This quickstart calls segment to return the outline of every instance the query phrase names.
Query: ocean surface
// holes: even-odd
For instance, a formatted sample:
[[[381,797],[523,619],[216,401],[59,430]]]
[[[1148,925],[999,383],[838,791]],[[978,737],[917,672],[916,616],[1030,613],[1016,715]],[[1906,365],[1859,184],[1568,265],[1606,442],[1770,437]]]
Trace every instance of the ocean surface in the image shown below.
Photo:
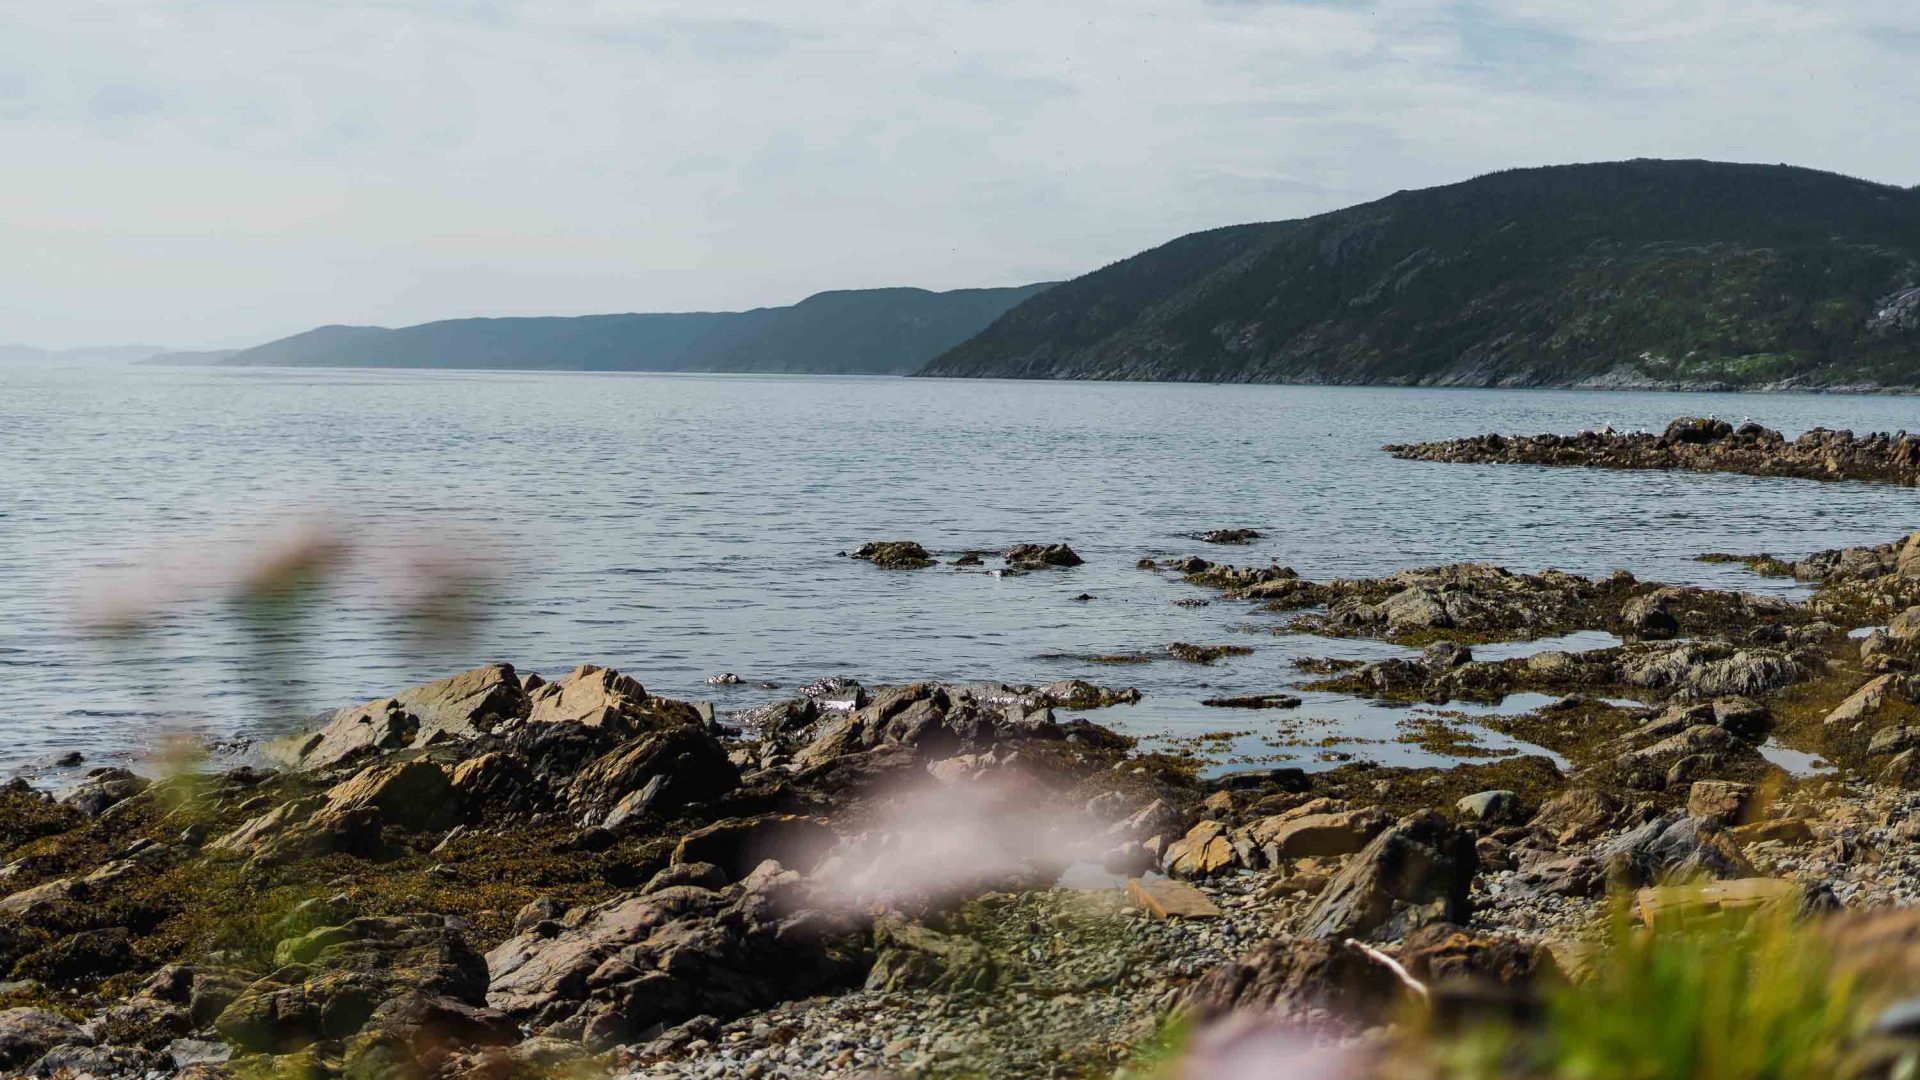
[[[881,378],[227,369],[14,363],[0,371],[0,771],[62,781],[57,754],[146,768],[192,744],[234,754],[321,709],[359,702],[498,658],[553,677],[584,661],[622,669],[658,693],[713,702],[724,715],[830,674],[876,684],[924,679],[1036,682],[1072,677],[1141,688],[1146,700],[1096,718],[1157,741],[1232,732],[1209,743],[1221,764],[1445,761],[1405,735],[1426,713],[1315,693],[1295,712],[1204,709],[1200,698],[1280,690],[1297,681],[1295,657],[1397,655],[1391,645],[1270,634],[1284,618],[1237,603],[1175,604],[1214,594],[1135,567],[1137,559],[1197,553],[1224,562],[1290,565],[1306,576],[1369,575],[1463,559],[1779,592],[1796,586],[1692,559],[1709,550],[1797,555],[1836,545],[1884,542],[1920,527],[1920,492],[1852,483],[1400,462],[1379,445],[1476,433],[1658,428],[1683,413],[1755,419],[1793,434],[1814,426],[1890,431],[1915,425],[1913,398],[944,381]],[[1070,543],[1087,561],[1077,569],[1005,578],[949,566],[893,573],[839,555],[870,539],[913,538],[945,557],[1027,541]],[[1214,665],[1090,663],[1085,655],[1161,651],[1173,641],[1253,647]],[[1249,547],[1213,547],[1190,535],[1218,527],[1254,527],[1266,536]],[[1490,753],[1526,749],[1476,727],[1470,715],[1454,718]],[[274,590],[304,569],[312,586]],[[728,671],[740,685],[706,685]]]

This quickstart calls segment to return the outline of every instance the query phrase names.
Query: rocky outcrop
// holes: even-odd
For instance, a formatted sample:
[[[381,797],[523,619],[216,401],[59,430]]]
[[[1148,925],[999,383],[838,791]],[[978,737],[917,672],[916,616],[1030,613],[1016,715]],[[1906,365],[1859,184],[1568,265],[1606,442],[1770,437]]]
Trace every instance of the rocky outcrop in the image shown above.
[[[249,1052],[284,1053],[325,1040],[343,1045],[347,1075],[396,1075],[382,1070],[404,1063],[408,1070],[426,1072],[453,1047],[517,1041],[518,1029],[509,1018],[486,1007],[486,962],[437,917],[421,916],[358,919],[343,925],[319,928],[281,943],[276,952],[281,965],[271,974],[246,986],[220,1013],[213,1026],[231,1044]]]
[[[89,1042],[79,1026],[66,1017],[47,1010],[27,1008],[0,1010],[0,1069],[23,1069],[57,1046]]]
[[[1012,568],[1026,570],[1068,568],[1081,565],[1084,560],[1065,543],[1041,544],[1023,543],[1014,545],[1007,550],[1004,557],[1005,564]]]
[[[801,876],[768,862],[738,884],[716,891],[685,884],[570,912],[556,924],[544,924],[504,942],[487,955],[489,1001],[539,1034],[581,1042],[595,1049],[613,1046],[657,1025],[668,1026],[697,1015],[730,1016],[853,981],[865,971],[858,957],[861,924],[851,917],[809,905]]]
[[[263,751],[272,759],[295,768],[318,768],[334,765],[359,755],[408,747],[423,747],[484,734],[504,721],[526,717],[529,708],[526,694],[511,665],[493,664],[362,705],[340,710],[324,719],[312,733],[290,736],[268,744]]]
[[[570,817],[579,822],[611,829],[645,813],[674,811],[691,803],[709,800],[731,789],[738,781],[738,770],[716,739],[701,727],[688,725],[649,733],[604,754],[582,767],[560,793]]]
[[[1465,923],[1471,912],[1470,887],[1478,861],[1472,835],[1427,810],[1405,818],[1376,837],[1337,874],[1301,919],[1299,934],[1309,938],[1363,938],[1374,935],[1400,936],[1429,922]]]
[[[1920,436],[1878,433],[1863,436],[1817,428],[1788,441],[1780,432],[1749,423],[1737,427],[1722,420],[1685,417],[1673,421],[1662,434],[1591,431],[1575,435],[1506,436],[1495,434],[1435,443],[1388,445],[1385,451],[1404,459],[1441,462],[1519,464],[1653,470],[1683,470],[1828,480],[1856,480],[1912,486],[1920,482]]]
[[[1234,1014],[1315,1018],[1330,1014],[1363,1024],[1383,1016],[1404,991],[1392,972],[1342,941],[1313,937],[1295,938],[1283,937],[1259,944],[1247,954],[1209,971],[1181,997],[1181,1010],[1199,1022],[1218,1020]]]
[[[923,546],[916,542],[908,540],[868,542],[853,552],[852,557],[871,562],[876,566],[888,569],[917,569],[934,565],[935,561]]]
[[[536,724],[567,722],[614,729],[624,734],[642,730],[658,711],[658,707],[638,680],[606,668],[584,665],[553,682],[543,682],[529,689],[527,722]],[[682,722],[691,718],[673,717]]]

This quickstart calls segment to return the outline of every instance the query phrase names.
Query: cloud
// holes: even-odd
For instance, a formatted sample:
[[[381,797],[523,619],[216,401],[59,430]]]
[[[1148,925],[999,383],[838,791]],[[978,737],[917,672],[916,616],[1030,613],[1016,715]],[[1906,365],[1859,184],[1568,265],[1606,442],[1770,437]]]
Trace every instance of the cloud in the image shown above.
[[[1920,182],[1920,144],[1887,137],[1890,122],[1920,105],[1920,39],[1864,0],[1575,3],[1570,0],[1058,0],[858,0],[832,5],[710,0],[28,0],[0,40],[0,137],[9,148],[9,196],[0,211],[0,336],[58,344],[119,340],[238,344],[324,322],[401,323],[459,315],[742,307],[792,301],[818,289],[893,284],[951,287],[1069,276],[1195,228],[1300,215],[1512,165],[1649,155],[1788,161],[1905,184]]]

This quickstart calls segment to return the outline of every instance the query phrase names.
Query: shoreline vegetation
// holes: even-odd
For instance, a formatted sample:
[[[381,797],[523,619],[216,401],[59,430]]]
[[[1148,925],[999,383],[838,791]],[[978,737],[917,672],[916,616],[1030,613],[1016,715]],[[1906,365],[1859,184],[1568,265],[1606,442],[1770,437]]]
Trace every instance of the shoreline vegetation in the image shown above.
[[[18,781],[0,791],[0,1075],[415,1078],[948,1076],[1237,1077],[1236,1061],[1327,1077],[1726,1078],[1907,1075],[1920,1059],[1920,601],[1920,533],[1883,544],[1786,559],[1710,554],[1811,585],[1804,599],[1464,563],[1330,582],[1192,557],[1139,565],[1215,591],[1215,605],[1294,613],[1276,632],[1326,639],[1293,686],[1246,686],[1215,703],[1243,725],[1288,723],[1303,689],[1447,708],[1539,694],[1539,708],[1482,715],[1435,738],[1487,728],[1542,749],[1442,766],[1212,769],[1204,745],[1154,753],[1105,722],[1115,709],[1152,710],[1136,691],[1087,683],[863,685],[825,678],[774,704],[730,715],[650,693],[635,677],[588,665],[551,680],[498,662],[325,716],[240,763],[180,760],[154,777],[100,768],[58,798]],[[1809,461],[1848,478],[1911,484],[1911,438],[1779,437],[1685,418],[1659,436],[1576,436],[1512,453],[1472,439],[1430,459],[1803,473]],[[1071,574],[1081,558],[1064,544],[1020,544],[997,556],[1009,571]],[[928,572],[935,559],[910,539],[857,549],[878,574]],[[1606,633],[1608,647],[1477,658],[1476,646]],[[1406,655],[1363,663],[1340,656],[1353,637],[1402,646]]]

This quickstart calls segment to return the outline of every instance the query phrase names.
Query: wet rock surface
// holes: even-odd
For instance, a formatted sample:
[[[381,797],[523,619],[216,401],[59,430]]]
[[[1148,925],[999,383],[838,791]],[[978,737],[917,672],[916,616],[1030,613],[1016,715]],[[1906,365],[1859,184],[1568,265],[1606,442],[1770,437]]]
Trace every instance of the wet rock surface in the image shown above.
[[[876,566],[888,569],[916,569],[934,565],[935,561],[923,546],[914,541],[897,540],[866,543],[852,553],[851,557],[871,562]]]

